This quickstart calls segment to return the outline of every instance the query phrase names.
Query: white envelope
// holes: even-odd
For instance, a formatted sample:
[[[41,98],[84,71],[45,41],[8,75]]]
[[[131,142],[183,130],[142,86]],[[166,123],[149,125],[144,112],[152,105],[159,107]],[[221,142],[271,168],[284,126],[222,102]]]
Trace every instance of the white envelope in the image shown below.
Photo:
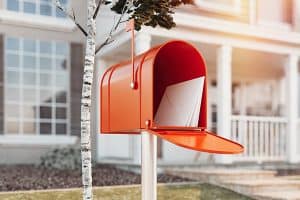
[[[193,127],[197,127],[198,125],[202,96],[204,84],[204,77],[198,78],[176,84],[167,87],[161,101],[154,119],[155,124],[158,126],[174,126]]]

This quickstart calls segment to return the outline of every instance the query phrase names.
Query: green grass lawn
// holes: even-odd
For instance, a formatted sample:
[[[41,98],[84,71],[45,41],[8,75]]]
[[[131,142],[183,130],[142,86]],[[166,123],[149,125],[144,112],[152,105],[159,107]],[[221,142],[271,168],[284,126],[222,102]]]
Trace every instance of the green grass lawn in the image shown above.
[[[160,185],[158,189],[158,199],[161,200],[251,200],[251,198],[247,197],[241,195],[225,189],[207,184],[186,184],[176,185]],[[0,193],[0,199],[3,200],[81,200],[81,189],[68,189],[66,190],[59,190],[18,192]],[[94,200],[137,200],[141,199],[140,186],[119,186],[115,187],[102,187],[94,188]]]

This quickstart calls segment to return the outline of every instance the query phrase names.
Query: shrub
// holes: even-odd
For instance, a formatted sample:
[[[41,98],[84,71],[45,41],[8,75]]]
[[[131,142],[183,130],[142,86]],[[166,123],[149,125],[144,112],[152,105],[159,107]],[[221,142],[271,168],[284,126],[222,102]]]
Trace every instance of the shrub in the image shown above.
[[[81,153],[79,148],[70,147],[67,147],[63,148],[57,148],[47,153],[43,156],[41,158],[40,166],[48,168],[63,169],[81,169]]]

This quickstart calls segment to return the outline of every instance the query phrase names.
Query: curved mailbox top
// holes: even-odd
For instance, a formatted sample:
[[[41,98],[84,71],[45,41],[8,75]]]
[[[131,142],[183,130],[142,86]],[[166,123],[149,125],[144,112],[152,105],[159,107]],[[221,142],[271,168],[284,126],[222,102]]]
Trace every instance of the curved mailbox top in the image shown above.
[[[206,75],[206,67],[204,59],[197,49],[187,42],[175,40],[155,47],[144,53],[134,58],[134,73],[132,73],[132,68],[131,61],[127,61],[113,66],[108,69],[103,76],[100,89],[101,99],[101,133],[137,134],[146,129],[162,138],[180,146],[200,151],[219,153],[240,153],[244,147],[236,143],[205,131],[207,126],[207,98]],[[201,77],[205,78],[200,108],[198,125],[195,127],[179,127],[175,124],[171,127],[164,127],[159,124],[156,124],[154,118],[167,87],[179,83],[195,79]],[[133,74],[137,84],[135,90],[130,87]]]

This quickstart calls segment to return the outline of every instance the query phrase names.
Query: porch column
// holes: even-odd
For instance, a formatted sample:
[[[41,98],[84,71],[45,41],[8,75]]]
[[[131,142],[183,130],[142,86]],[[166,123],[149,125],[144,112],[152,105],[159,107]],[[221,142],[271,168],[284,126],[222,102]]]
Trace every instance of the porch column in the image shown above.
[[[255,25],[257,22],[257,0],[250,0],[249,3],[249,24],[251,25]]]
[[[146,33],[140,32],[136,34],[135,43],[135,54],[138,55],[142,53],[143,53],[151,48],[151,35],[150,35]],[[133,155],[134,163],[137,164],[141,164],[141,145],[142,145],[141,141],[142,139],[140,135],[136,136],[130,136],[132,137],[133,151]],[[156,141],[156,138],[155,140],[152,141]]]
[[[300,14],[299,9],[300,11],[300,1],[298,0],[293,0],[293,21],[294,27],[293,27],[295,31],[300,31]]]
[[[286,77],[287,85],[286,83],[287,89],[286,87],[287,94],[286,98],[287,114],[288,123],[287,134],[287,157],[289,162],[291,163],[295,163],[299,161],[297,157],[297,142],[298,138],[297,135],[298,129],[297,125],[298,111],[298,58],[299,60],[298,55],[290,54],[292,55],[288,55],[288,56],[285,68],[286,72]]]
[[[3,135],[4,133],[4,52],[4,37],[1,33],[0,36],[0,135]]]
[[[231,75],[232,71],[232,47],[227,45],[222,45],[224,46],[219,47],[217,51],[217,89],[218,93],[217,100],[217,133],[221,136],[230,139],[231,135],[231,123],[232,105],[231,101],[232,97],[232,79]],[[222,164],[228,164],[232,163],[232,155],[220,155],[216,157],[216,162]]]
[[[212,102],[210,98],[210,96],[208,93],[207,100],[207,120],[208,118],[207,122],[207,126],[209,130],[212,130],[213,125],[212,118]],[[207,87],[208,91],[210,91],[212,87],[211,85],[211,81],[207,80]]]

